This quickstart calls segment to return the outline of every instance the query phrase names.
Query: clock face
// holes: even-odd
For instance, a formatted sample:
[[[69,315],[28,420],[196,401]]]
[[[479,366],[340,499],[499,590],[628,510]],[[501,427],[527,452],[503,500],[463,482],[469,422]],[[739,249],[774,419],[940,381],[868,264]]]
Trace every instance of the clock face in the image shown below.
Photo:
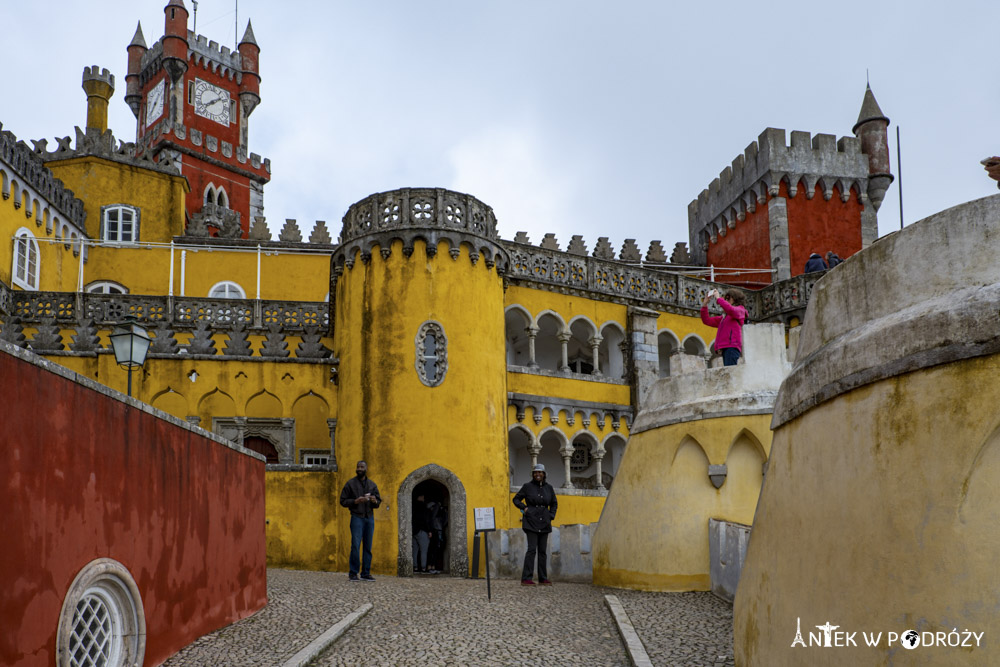
[[[165,93],[165,79],[162,79],[147,93],[145,122],[147,127],[163,114]]]
[[[230,125],[230,95],[227,90],[220,88],[200,79],[195,79],[194,99],[195,113],[203,117],[208,118],[224,125]]]

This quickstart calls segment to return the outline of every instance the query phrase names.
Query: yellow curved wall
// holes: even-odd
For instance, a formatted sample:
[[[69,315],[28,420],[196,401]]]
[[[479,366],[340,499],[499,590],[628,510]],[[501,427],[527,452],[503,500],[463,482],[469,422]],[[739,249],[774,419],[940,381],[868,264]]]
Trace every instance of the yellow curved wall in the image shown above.
[[[794,665],[891,664],[903,656],[907,665],[996,665],[996,637],[1000,636],[1000,618],[997,614],[997,556],[1000,552],[1000,415],[997,411],[1000,354],[919,370],[857,389],[819,405],[775,430],[772,457],[734,607],[734,640],[737,665]],[[863,645],[860,632],[952,632],[986,632],[982,648],[921,647],[906,652],[898,641],[890,648],[885,637],[876,649]],[[828,621],[848,632],[856,631],[859,646],[835,649],[791,647],[799,618],[804,636]]]
[[[716,418],[671,425],[632,435],[593,539],[594,584],[654,591],[710,590],[710,575],[708,519],[713,518],[751,524],[762,479],[762,465],[771,449],[770,414]],[[727,479],[720,489],[714,488],[708,476],[708,464],[727,464]]]
[[[352,269],[345,269],[336,287],[334,353],[341,359],[340,370],[337,442],[341,472],[336,475],[338,490],[354,473],[354,461],[364,459],[386,502],[377,514],[373,571],[394,574],[397,570],[397,490],[410,473],[432,462],[452,472],[463,484],[467,500],[467,526],[470,539],[473,531],[471,508],[490,506],[498,508],[510,501],[507,481],[506,398],[502,280],[495,269],[488,268],[482,259],[472,266],[465,245],[457,259],[450,258],[447,242],[439,245],[436,255],[428,259],[423,241],[417,241],[411,257],[404,257],[400,240],[394,243],[386,260],[375,247],[368,265],[358,259]],[[447,341],[448,370],[442,384],[430,388],[421,383],[415,370],[416,336],[420,325],[429,319],[442,324]],[[339,507],[341,540],[349,539],[348,511]],[[347,551],[342,549],[337,561],[338,569],[347,569]]]

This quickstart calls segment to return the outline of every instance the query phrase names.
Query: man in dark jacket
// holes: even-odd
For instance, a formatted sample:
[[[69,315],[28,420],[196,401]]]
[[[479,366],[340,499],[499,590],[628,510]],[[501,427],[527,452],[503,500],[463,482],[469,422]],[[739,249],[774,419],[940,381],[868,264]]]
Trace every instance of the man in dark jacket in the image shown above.
[[[349,575],[350,581],[359,581],[359,568],[361,581],[375,581],[370,572],[372,557],[371,549],[374,527],[374,510],[382,503],[376,483],[367,478],[367,465],[365,461],[358,461],[356,468],[356,477],[348,480],[343,489],[340,498],[340,504],[350,509],[351,547],[349,563],[350,568]],[[359,548],[363,545],[363,564],[359,556]]]
[[[522,573],[522,586],[534,586],[533,576],[536,553],[540,585],[549,585],[553,584],[547,577],[546,553],[548,537],[552,530],[551,522],[555,519],[557,508],[557,500],[554,488],[545,481],[546,476],[544,464],[536,464],[533,468],[531,481],[524,484],[514,497],[512,503],[522,511],[522,527],[527,537],[527,548]]]
[[[826,270],[828,267],[821,255],[817,253],[812,253],[809,258],[804,268],[804,272],[807,273],[822,271]]]

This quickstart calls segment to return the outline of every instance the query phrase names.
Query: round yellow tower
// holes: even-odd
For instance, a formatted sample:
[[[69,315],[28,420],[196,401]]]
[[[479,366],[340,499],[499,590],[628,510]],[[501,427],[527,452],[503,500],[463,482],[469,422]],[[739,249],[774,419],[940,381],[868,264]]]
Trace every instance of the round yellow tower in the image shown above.
[[[411,188],[375,194],[351,206],[343,220],[341,243],[331,258],[331,289],[334,353],[339,359],[336,449],[340,468],[338,484],[343,485],[354,472],[355,460],[367,460],[369,475],[378,485],[384,502],[376,513],[373,571],[406,575],[412,573],[411,508],[417,493],[444,509],[447,521],[438,550],[438,566],[454,576],[467,575],[473,507],[505,507],[508,501],[505,414],[507,400],[502,276],[509,260],[499,241],[493,210],[472,196],[444,190]],[[345,510],[341,543],[350,544]]]

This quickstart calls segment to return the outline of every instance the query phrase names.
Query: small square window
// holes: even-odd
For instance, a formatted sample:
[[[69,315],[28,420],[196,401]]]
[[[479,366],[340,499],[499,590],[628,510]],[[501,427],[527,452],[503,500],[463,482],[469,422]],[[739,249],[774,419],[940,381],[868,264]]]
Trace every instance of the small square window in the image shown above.
[[[114,243],[134,243],[138,241],[138,209],[124,205],[115,205],[103,208],[102,225],[102,238],[105,242]]]

